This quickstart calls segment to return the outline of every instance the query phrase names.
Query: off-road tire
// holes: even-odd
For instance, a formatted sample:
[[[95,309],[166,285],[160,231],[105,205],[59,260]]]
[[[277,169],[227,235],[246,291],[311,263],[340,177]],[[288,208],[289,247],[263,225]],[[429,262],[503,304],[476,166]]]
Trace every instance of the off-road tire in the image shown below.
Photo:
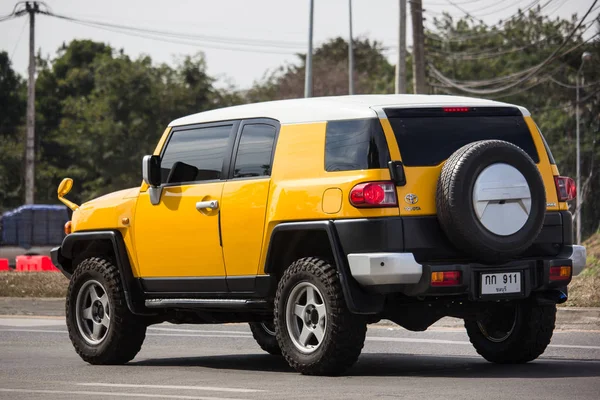
[[[91,364],[100,365],[114,365],[123,364],[133,359],[140,350],[145,338],[146,325],[141,319],[130,312],[126,303],[119,270],[112,262],[105,258],[99,257],[91,257],[80,262],[71,278],[66,298],[66,321],[70,339],[76,351],[83,360]],[[93,279],[102,284],[106,291],[111,305],[110,325],[107,333],[102,342],[96,345],[91,345],[85,341],[80,332],[77,324],[76,307],[78,292],[85,282]]]
[[[364,344],[366,333],[366,322],[362,316],[353,314],[348,310],[336,268],[323,259],[317,258],[301,258],[290,265],[283,275],[279,282],[275,299],[275,320],[276,336],[283,355],[290,366],[305,375],[339,375],[355,363],[359,356]],[[306,354],[299,351],[290,338],[286,322],[286,308],[288,297],[295,286],[302,282],[308,282],[316,286],[322,294],[327,314],[325,334],[319,347],[312,353]]]
[[[264,327],[262,323],[258,322],[250,322],[249,325],[253,336],[256,341],[261,348],[266,352],[272,355],[276,355],[277,356],[281,355],[281,350],[278,343],[275,335],[267,331]]]
[[[519,302],[517,309],[517,318],[512,333],[504,341],[497,343],[489,340],[481,331],[476,319],[465,319],[465,326],[469,338],[477,353],[490,362],[502,364],[519,364],[531,361],[539,357],[545,350],[550,343],[555,326],[556,312],[556,305],[540,305],[530,300]]]
[[[485,140],[470,143],[456,150],[448,159],[443,166],[437,183],[436,200],[437,215],[440,225],[446,236],[457,248],[481,261],[488,263],[500,263],[515,257],[529,248],[540,232],[545,218],[546,203],[544,183],[537,167],[527,153],[517,146],[502,140]],[[498,163],[507,164],[517,169],[525,177],[531,193],[531,210],[527,221],[523,227],[513,234],[506,236],[499,236],[487,230],[477,219],[473,205],[473,187],[478,176],[486,167]]]

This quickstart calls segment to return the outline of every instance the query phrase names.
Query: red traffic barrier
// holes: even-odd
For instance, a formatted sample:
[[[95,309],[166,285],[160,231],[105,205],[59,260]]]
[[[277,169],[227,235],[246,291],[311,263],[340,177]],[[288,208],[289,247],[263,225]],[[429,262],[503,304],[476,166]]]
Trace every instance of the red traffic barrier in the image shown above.
[[[16,257],[16,266],[15,270],[21,272],[58,272],[59,270],[52,263],[50,257],[46,256],[29,256],[24,255]]]
[[[0,271],[9,271],[9,260],[7,259],[0,259]]]

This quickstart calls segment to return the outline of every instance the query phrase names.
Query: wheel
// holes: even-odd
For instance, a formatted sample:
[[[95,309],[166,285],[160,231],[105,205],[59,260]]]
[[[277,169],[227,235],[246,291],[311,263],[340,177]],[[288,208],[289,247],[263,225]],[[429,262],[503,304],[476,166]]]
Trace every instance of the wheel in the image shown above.
[[[496,263],[502,262],[520,254],[530,247],[542,228],[546,207],[545,188],[539,170],[529,156],[520,148],[508,142],[497,140],[486,140],[471,143],[464,146],[451,155],[442,168],[437,185],[436,200],[437,214],[440,225],[448,238],[457,248],[483,262]]]
[[[524,301],[495,306],[492,310],[479,318],[465,320],[465,327],[471,342],[478,353],[490,362],[505,364],[524,363],[534,360],[542,354],[550,342],[555,325],[556,311],[556,305],[538,305],[531,301]]]
[[[305,375],[338,375],[356,362],[363,347],[366,333],[366,322],[362,316],[351,314],[346,305],[336,268],[324,260],[317,258],[302,258],[293,263],[284,273],[278,285],[275,301],[275,332],[282,354],[291,367]]]
[[[84,361],[93,364],[123,364],[133,359],[140,350],[145,337],[146,329],[145,323],[129,311],[125,299],[118,268],[107,259],[94,257],[83,260],[77,267],[71,278],[66,299],[66,321],[70,339],[76,351]]]
[[[250,322],[249,325],[254,338],[261,348],[268,353],[272,355],[281,355],[281,350],[277,341],[275,333],[275,326],[273,322]]]

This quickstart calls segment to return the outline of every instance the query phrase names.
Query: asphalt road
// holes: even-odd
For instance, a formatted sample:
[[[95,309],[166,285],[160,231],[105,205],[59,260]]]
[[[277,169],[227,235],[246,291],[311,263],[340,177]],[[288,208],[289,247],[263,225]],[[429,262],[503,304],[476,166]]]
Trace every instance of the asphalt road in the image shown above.
[[[254,342],[247,327],[241,324],[196,326],[163,324],[149,328],[145,345],[134,361],[124,366],[92,366],[81,361],[72,348],[62,318],[0,317],[0,399],[84,399],[107,398],[212,399],[341,399],[398,398],[421,399],[595,399],[600,399],[600,331],[557,331],[550,347],[540,359],[527,365],[505,366],[490,364],[478,356],[470,345],[463,328],[440,328],[421,333],[414,333],[398,328],[376,326],[370,328],[363,353],[356,365],[343,377],[307,377],[292,371],[282,358],[266,355]]]

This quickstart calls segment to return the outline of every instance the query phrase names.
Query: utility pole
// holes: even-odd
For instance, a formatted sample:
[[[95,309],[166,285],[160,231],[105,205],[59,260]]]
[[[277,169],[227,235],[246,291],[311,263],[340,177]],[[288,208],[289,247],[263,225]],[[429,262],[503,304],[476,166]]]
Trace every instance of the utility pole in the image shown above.
[[[352,16],[352,0],[349,0],[349,45],[348,49],[349,53],[348,52],[349,66],[349,94],[352,95],[354,94],[354,83],[353,79],[354,63],[353,45]]]
[[[306,55],[305,68],[305,91],[304,96],[305,98],[312,97],[313,82],[312,81],[312,64],[313,42],[313,20],[314,0],[310,0],[309,17],[309,27],[308,50]]]
[[[427,90],[425,78],[425,68],[424,45],[423,11],[422,8],[422,0],[410,0],[411,6],[412,25],[413,31],[413,76],[414,92],[418,94],[425,94]]]
[[[396,68],[395,91],[396,94],[406,94],[406,0],[399,0],[399,23],[398,50]]]
[[[39,10],[39,6],[37,2],[26,2],[26,11],[29,15],[30,19],[29,46],[28,89],[27,112],[26,123],[27,127],[26,142],[25,165],[25,204],[33,204],[35,200],[34,196],[35,192],[35,46],[34,42],[35,38],[35,15]]]
[[[576,244],[581,244],[581,236],[582,232],[581,225],[581,209],[582,205],[581,176],[580,135],[580,88],[583,78],[583,68],[585,61],[592,59],[592,54],[588,52],[584,52],[581,57],[581,63],[576,75],[576,113],[575,111],[576,119],[576,210],[575,214],[576,230]]]

